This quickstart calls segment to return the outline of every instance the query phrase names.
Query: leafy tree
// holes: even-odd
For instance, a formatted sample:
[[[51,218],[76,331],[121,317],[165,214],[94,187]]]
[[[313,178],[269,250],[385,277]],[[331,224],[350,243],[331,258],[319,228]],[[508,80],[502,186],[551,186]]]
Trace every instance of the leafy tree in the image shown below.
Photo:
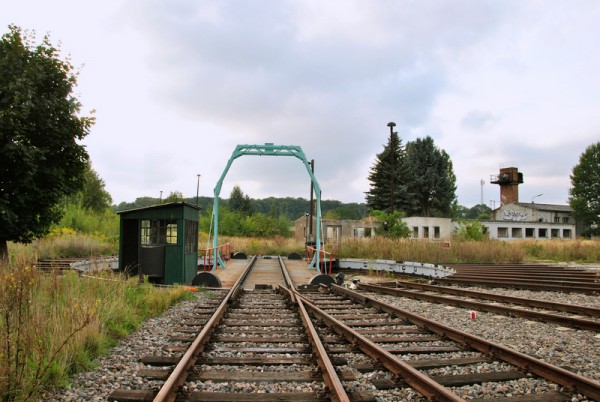
[[[72,201],[78,204],[84,209],[96,212],[101,213],[110,208],[112,201],[110,194],[105,189],[105,183],[92,168],[90,163],[87,163],[85,172],[84,173],[84,181],[82,189],[73,197]]]
[[[469,209],[469,210],[466,216],[467,219],[489,219],[491,215],[492,209],[488,206],[484,204],[478,204]]]
[[[600,235],[600,141],[587,147],[580,157],[579,162],[573,169],[570,177],[572,186],[569,192],[569,202],[574,212],[574,216],[582,221],[589,226],[588,235]]]
[[[179,191],[173,191],[175,192],[170,192],[170,194],[166,197],[164,201],[165,203],[180,202],[184,201],[184,197],[182,193]]]
[[[61,215],[60,201],[81,189],[85,179],[86,164],[89,157],[84,147],[76,142],[87,135],[94,122],[94,118],[78,116],[82,104],[72,94],[77,78],[69,61],[60,59],[59,50],[50,43],[49,37],[45,36],[41,44],[34,46],[35,36],[11,25],[0,41],[0,138],[0,238],[0,257],[5,259],[7,255],[7,240],[28,242],[37,237],[45,235]]]
[[[477,220],[459,221],[457,228],[455,230],[455,234],[459,239],[464,240],[469,240],[480,241],[488,238],[487,227]]]
[[[232,211],[237,211],[245,215],[250,215],[253,213],[250,197],[244,194],[240,187],[236,185],[233,187],[228,203],[228,208]]]
[[[404,150],[400,139],[397,132],[392,131],[387,143],[381,153],[376,155],[376,162],[372,167],[368,177],[370,183],[370,189],[366,194],[367,205],[370,209],[375,210],[391,212],[404,209],[406,205],[410,203],[411,198],[407,190],[407,173]]]
[[[469,214],[470,210],[468,207],[456,203],[453,208],[451,213],[451,217],[454,219],[466,219],[467,215]]]
[[[410,179],[407,188],[416,203],[406,205],[410,206],[405,211],[410,216],[449,216],[456,199],[456,178],[453,170],[453,166],[449,156],[446,152],[436,147],[432,138],[428,136],[424,139],[418,139],[407,144],[406,151],[406,163],[408,167]]]
[[[410,237],[410,230],[407,225],[402,219],[406,216],[403,212],[399,211],[390,212],[374,210],[370,214],[379,221],[383,223],[382,230],[377,232],[383,236],[393,238],[406,238]]]

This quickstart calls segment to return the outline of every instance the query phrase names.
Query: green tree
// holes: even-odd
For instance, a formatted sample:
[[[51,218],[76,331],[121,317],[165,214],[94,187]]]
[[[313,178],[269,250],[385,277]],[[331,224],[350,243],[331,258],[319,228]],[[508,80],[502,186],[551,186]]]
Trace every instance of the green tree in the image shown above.
[[[82,105],[72,94],[77,76],[68,60],[61,60],[59,50],[50,43],[49,37],[45,36],[41,44],[35,45],[35,36],[11,25],[0,41],[0,138],[0,238],[0,257],[5,259],[7,255],[7,241],[28,242],[47,233],[51,225],[60,219],[61,212],[60,203],[64,198],[80,190],[85,180],[86,164],[89,157],[84,147],[77,142],[86,136],[94,122],[94,118],[78,116]]]
[[[488,236],[487,227],[477,220],[464,220],[459,222],[457,227],[455,230],[455,234],[459,239],[464,240],[470,240],[479,241],[484,240],[489,238]]]
[[[368,177],[370,184],[370,189],[366,194],[367,206],[373,210],[392,212],[403,209],[410,201],[410,196],[407,190],[407,174],[405,159],[405,153],[400,139],[397,132],[391,131],[389,139],[382,152],[376,155],[376,161],[372,167]]]
[[[251,202],[250,197],[244,194],[240,187],[236,185],[233,188],[227,205],[230,210],[235,212],[239,212],[245,215],[251,215],[253,211]]]
[[[91,164],[87,162],[84,174],[84,180],[82,189],[74,196],[72,201],[76,203],[86,210],[90,210],[100,214],[111,207],[112,201],[110,194],[105,189],[105,183],[92,168]]]
[[[410,230],[407,225],[402,219],[406,216],[403,212],[399,211],[390,212],[374,210],[370,214],[383,224],[381,231],[377,232],[383,236],[393,238],[406,238],[410,237]]]
[[[589,228],[586,234],[593,235],[600,235],[600,141],[587,147],[580,157],[579,162],[573,169],[570,177],[572,186],[569,191],[569,203],[573,210],[575,217],[580,220]]]
[[[491,215],[492,209],[488,206],[484,204],[477,204],[468,210],[468,212],[465,217],[467,219],[489,219]]]
[[[449,156],[445,151],[436,147],[432,138],[428,136],[423,139],[418,139],[407,144],[406,151],[406,162],[409,172],[408,191],[415,203],[410,203],[405,211],[410,216],[450,216],[456,199],[456,178],[453,170],[453,166]]]
[[[166,197],[164,201],[165,203],[180,202],[184,201],[184,197],[182,193],[179,191],[173,191]]]

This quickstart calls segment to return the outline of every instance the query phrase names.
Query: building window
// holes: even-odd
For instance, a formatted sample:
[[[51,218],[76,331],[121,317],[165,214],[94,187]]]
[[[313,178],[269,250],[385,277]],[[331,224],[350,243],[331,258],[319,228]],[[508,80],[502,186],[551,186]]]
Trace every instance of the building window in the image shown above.
[[[428,239],[429,237],[429,227],[425,226],[423,228],[423,238]]]
[[[569,217],[563,217],[562,219],[562,223],[566,223],[565,224],[569,223]]]
[[[508,228],[506,227],[498,227],[497,231],[498,235],[497,233],[498,238],[508,238]]]
[[[560,218],[559,216],[555,216],[554,219],[554,223],[560,223]]]
[[[414,226],[413,229],[413,238],[418,238],[419,236],[419,230],[417,226]]]
[[[546,238],[548,237],[547,230],[546,228],[539,228],[538,231],[538,238]]]
[[[522,228],[512,228],[511,233],[511,237],[514,238],[521,238],[523,237],[522,232]]]
[[[176,220],[141,220],[140,244],[145,245],[154,245],[177,244],[177,225]]]
[[[439,226],[434,226],[434,237],[435,239],[439,239],[441,237],[441,233],[440,228]]]
[[[177,224],[175,223],[169,223],[166,225],[166,229],[165,236],[166,244],[177,244]]]
[[[535,229],[533,228],[526,228],[525,231],[525,237],[528,238],[534,238],[535,236]]]
[[[563,229],[563,236],[561,237],[566,238],[570,238],[568,239],[572,238],[572,233],[571,229]]]
[[[185,253],[187,254],[196,253],[198,246],[198,222],[195,221],[185,220],[186,226]]]
[[[560,229],[551,229],[551,237],[554,238],[559,238],[560,236]]]

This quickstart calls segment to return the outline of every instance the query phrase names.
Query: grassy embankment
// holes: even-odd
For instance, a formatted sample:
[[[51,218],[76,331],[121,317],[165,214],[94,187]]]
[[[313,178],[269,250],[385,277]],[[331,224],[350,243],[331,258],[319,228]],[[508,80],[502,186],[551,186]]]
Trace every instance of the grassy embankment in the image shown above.
[[[138,328],[143,320],[158,315],[174,303],[189,295],[182,287],[159,289],[147,284],[138,284],[137,278],[128,280],[108,272],[97,278],[80,277],[76,272],[64,272],[42,273],[33,267],[33,255],[70,257],[84,254],[98,256],[103,251],[113,251],[111,245],[91,236],[79,236],[72,234],[50,237],[27,246],[10,244],[9,249],[11,263],[0,265],[0,401],[36,400],[45,390],[66,385],[71,374],[91,368],[94,358],[104,353],[120,338]]]

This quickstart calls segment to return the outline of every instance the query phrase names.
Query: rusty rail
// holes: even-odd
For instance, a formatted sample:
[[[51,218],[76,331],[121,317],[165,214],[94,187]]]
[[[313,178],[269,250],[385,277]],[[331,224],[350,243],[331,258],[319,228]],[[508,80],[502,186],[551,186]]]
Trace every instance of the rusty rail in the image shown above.
[[[444,296],[419,293],[413,291],[367,284],[359,284],[359,289],[369,290],[378,293],[409,298],[460,307],[512,316],[517,316],[560,324],[566,326],[578,329],[594,331],[600,331],[600,321],[595,321],[530,310],[524,310],[505,306],[493,305],[474,301],[462,300]]]
[[[194,364],[208,342],[212,333],[227,310],[230,301],[236,297],[242,288],[241,286],[257,260],[255,255],[250,262],[243,273],[238,279],[223,300],[213,315],[205,325],[168,378],[154,399],[157,402],[168,401],[170,402],[175,401],[178,387],[184,383],[188,375],[188,371]]]
[[[395,281],[396,287],[400,287],[416,289],[473,298],[501,302],[530,307],[534,307],[576,314],[582,314],[594,317],[600,317],[600,308],[590,307],[570,304],[545,301],[526,298],[474,291],[461,288],[439,286],[413,282],[403,281]]]
[[[330,289],[335,293],[343,295],[359,302],[379,308],[388,313],[408,320],[418,326],[457,342],[468,346],[478,351],[514,365],[548,380],[572,389],[592,399],[600,400],[600,382],[595,381],[507,347],[461,331],[391,305],[379,301],[375,299],[333,284]]]
[[[342,335],[350,342],[355,345],[372,358],[379,362],[385,367],[397,376],[401,376],[406,383],[426,397],[428,400],[443,401],[465,401],[445,387],[436,382],[429,377],[379,346],[367,338],[335,318],[331,315],[325,312],[299,293],[297,293],[297,298],[302,301],[309,310],[317,317],[326,323],[335,330],[338,334]]]

